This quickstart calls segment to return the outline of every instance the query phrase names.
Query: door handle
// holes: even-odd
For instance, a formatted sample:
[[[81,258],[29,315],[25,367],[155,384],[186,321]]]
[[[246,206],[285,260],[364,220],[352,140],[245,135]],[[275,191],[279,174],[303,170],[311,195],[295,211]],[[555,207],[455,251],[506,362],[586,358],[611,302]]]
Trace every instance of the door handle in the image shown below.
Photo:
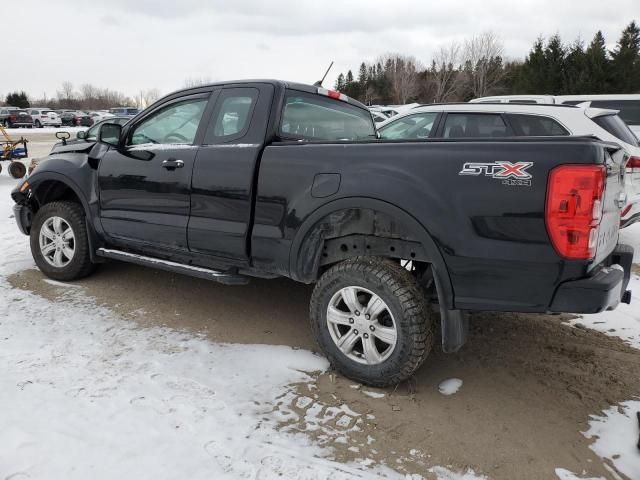
[[[174,170],[177,168],[183,168],[184,166],[184,161],[180,160],[172,159],[167,159],[169,160],[164,160],[162,163],[162,167],[168,170]]]

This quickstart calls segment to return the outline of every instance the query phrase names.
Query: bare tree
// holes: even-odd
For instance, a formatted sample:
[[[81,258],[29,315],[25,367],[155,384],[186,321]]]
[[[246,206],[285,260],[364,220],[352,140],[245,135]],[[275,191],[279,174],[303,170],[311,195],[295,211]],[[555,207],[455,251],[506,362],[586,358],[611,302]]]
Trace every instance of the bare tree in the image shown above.
[[[185,79],[184,86],[186,88],[191,88],[209,84],[212,83],[211,77],[209,76],[204,76],[200,77],[189,77]]]
[[[463,78],[460,74],[461,47],[458,43],[453,42],[445,46],[442,46],[435,55],[432,62],[432,66],[430,70],[430,78],[433,85],[433,102],[440,103],[450,101],[457,99],[459,91],[462,85]]]
[[[59,104],[64,108],[74,108],[76,102],[73,84],[68,81],[64,81],[61,86],[61,90],[57,91],[57,96]]]
[[[465,42],[463,53],[463,58],[466,86],[469,92],[475,97],[487,96],[500,82],[504,75],[504,70],[502,67],[502,58],[504,49],[503,44],[500,38],[492,32],[489,31],[473,37]]]
[[[141,92],[141,97],[143,101],[145,107],[149,106],[160,98],[161,94],[160,90],[156,88],[152,88]]]
[[[390,85],[393,102],[399,104],[405,104],[418,93],[418,74],[419,66],[415,58],[411,56],[404,56],[400,54],[386,54],[378,59],[378,62],[384,66],[384,71]]]

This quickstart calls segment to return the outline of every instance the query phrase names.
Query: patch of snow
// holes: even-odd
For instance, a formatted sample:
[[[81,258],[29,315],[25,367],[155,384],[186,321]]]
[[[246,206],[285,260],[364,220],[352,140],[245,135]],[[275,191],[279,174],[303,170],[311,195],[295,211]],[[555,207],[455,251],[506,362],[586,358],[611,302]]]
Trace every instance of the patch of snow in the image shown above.
[[[8,134],[12,137],[16,137],[18,138],[22,136],[28,135],[30,136],[38,134],[54,134],[60,131],[64,131],[72,133],[75,133],[79,131],[87,130],[90,127],[71,127],[63,126],[61,127],[52,127],[34,128],[36,127],[30,129],[26,128],[9,128],[5,129]]]
[[[621,230],[619,237],[619,242],[625,244],[632,246],[634,249],[634,257],[633,259],[634,263],[640,263],[640,222]]]
[[[555,473],[559,480],[607,480],[602,477],[580,477],[568,470],[561,468],[556,468]]]
[[[438,480],[488,480],[487,476],[481,475],[477,475],[474,470],[470,469],[463,473],[455,472],[444,467],[437,466],[429,469],[429,471],[435,474]]]
[[[58,287],[67,288],[84,288],[80,285],[72,284],[70,283],[66,283],[46,278],[42,280],[48,284]]]
[[[454,378],[444,380],[444,381],[440,383],[438,388],[440,393],[444,395],[452,395],[456,393],[461,387],[463,383],[462,379]]]
[[[385,397],[385,393],[379,392],[375,392],[366,390],[362,390],[362,393],[372,398],[378,399],[383,398]]]
[[[630,305],[624,304],[620,304],[615,310],[602,312],[597,314],[585,315],[569,321],[570,325],[582,324],[589,328],[599,331],[609,336],[620,338],[633,347],[640,349],[640,276],[632,273],[628,288],[632,291],[632,299]]]
[[[640,400],[630,400],[604,410],[601,416],[592,415],[589,423],[590,429],[583,434],[588,438],[595,441],[589,446],[597,455],[614,465],[617,470],[630,478],[640,478],[640,451],[638,445],[640,434],[640,428],[637,414],[640,410]]]

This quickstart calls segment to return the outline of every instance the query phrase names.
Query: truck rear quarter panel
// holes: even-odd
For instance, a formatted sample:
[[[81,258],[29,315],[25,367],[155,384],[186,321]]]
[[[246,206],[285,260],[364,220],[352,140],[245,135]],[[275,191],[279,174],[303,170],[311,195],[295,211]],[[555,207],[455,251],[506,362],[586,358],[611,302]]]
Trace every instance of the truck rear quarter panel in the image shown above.
[[[414,218],[435,243],[443,258],[450,277],[456,308],[531,311],[545,311],[558,284],[568,279],[584,276],[591,263],[580,261],[562,261],[550,243],[545,224],[544,211],[548,173],[554,166],[567,163],[604,163],[605,153],[601,144],[582,139],[564,139],[557,141],[540,141],[456,141],[341,143],[285,143],[268,146],[264,151],[260,167],[253,233],[251,243],[254,262],[263,268],[295,276],[299,257],[292,247],[297,244],[296,236],[310,228],[305,224],[317,210],[340,199],[353,199],[353,206],[358,207],[360,199],[376,199],[389,203]],[[531,162],[524,171],[531,176],[524,182],[514,182],[517,178],[497,178],[489,167],[477,175],[461,175],[465,163],[493,165],[497,162]],[[318,174],[339,175],[339,185],[335,193],[320,198],[312,195],[314,179]],[[603,241],[602,250],[611,249],[615,242]],[[284,259],[292,257],[291,266]]]

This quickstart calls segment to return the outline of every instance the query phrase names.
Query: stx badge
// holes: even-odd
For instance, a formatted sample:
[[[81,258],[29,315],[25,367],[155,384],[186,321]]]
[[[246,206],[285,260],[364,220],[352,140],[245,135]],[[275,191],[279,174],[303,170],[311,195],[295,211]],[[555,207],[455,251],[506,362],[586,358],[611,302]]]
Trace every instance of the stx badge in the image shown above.
[[[473,162],[465,163],[458,175],[469,175],[476,176],[483,175],[502,180],[502,184],[509,185],[520,185],[531,186],[532,175],[526,171],[534,164],[531,162],[518,162],[514,163],[503,161],[498,161],[490,163],[481,163]]]

